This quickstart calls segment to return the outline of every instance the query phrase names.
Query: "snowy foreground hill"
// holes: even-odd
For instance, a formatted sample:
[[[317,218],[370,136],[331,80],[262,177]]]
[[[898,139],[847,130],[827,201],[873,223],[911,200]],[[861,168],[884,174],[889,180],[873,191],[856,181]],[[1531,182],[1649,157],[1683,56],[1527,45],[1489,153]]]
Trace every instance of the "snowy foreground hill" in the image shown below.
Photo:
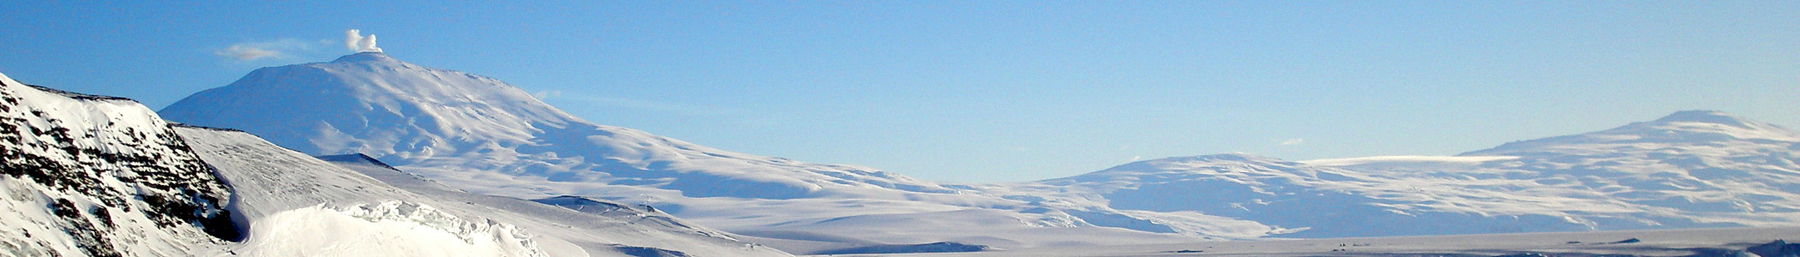
[[[554,198],[555,204],[465,193],[410,176],[359,155],[318,158],[277,146],[245,132],[171,125],[140,104],[127,99],[77,94],[27,86],[0,75],[0,151],[6,156],[0,180],[0,256],[788,256],[783,251],[739,241],[729,234],[692,225],[649,208],[582,198]]]
[[[262,68],[227,86],[199,92],[160,111],[165,118],[191,124],[239,129],[311,155],[367,154],[406,173],[445,184],[439,190],[535,199],[567,195],[645,204],[695,223],[745,236],[741,238],[797,253],[829,253],[998,250],[1044,247],[1190,242],[1205,239],[1380,236],[1758,226],[1792,226],[1800,222],[1800,135],[1787,129],[1708,111],[1687,111],[1606,131],[1517,142],[1457,156],[1396,156],[1294,161],[1239,154],[1178,157],[1136,162],[1079,176],[1021,183],[978,185],[939,184],[865,167],[810,163],[713,149],[640,131],[588,122],[547,105],[520,89],[491,78],[410,64],[379,53],[358,53],[330,62]],[[575,206],[560,198],[543,202]]]
[[[9,256],[116,256],[122,254],[154,256],[176,256],[219,248],[225,241],[240,238],[241,228],[230,219],[236,215],[224,205],[235,196],[170,126],[145,107],[127,99],[83,95],[27,86],[0,74],[0,155],[4,155],[0,184],[0,253]]]

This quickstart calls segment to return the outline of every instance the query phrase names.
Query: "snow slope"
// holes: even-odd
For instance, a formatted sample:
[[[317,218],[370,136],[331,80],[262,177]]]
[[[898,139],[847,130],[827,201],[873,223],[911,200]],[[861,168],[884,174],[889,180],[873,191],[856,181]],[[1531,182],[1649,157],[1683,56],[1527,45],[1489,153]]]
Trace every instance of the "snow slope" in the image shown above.
[[[84,95],[28,86],[0,74],[0,157],[0,174],[0,247],[0,256],[187,256],[190,252],[214,249],[239,237],[238,230],[230,221],[233,214],[220,206],[233,194],[156,113],[129,99]]]
[[[534,200],[473,194],[451,188],[401,171],[365,155],[355,154],[319,157],[328,162],[357,171],[388,184],[440,202],[473,204],[466,207],[488,218],[508,224],[515,224],[532,234],[552,237],[575,244],[589,252],[615,252],[627,253],[635,251],[678,253],[689,256],[785,256],[786,254],[774,249],[740,241],[734,235],[688,223],[648,206],[630,205],[575,196],[563,196]]]
[[[636,256],[647,251],[697,256],[786,256],[782,252],[738,242],[717,232],[686,226],[672,219],[661,223],[636,221],[648,217],[664,217],[652,213],[626,212],[616,216],[591,215],[547,205],[509,198],[474,195],[452,190],[412,177],[398,174],[377,162],[361,162],[360,158],[334,158],[338,162],[329,162],[274,145],[246,132],[186,127],[176,129],[239,192],[233,206],[251,226],[248,240],[230,251],[249,256],[368,256]]]
[[[471,213],[461,213],[440,209],[452,205],[420,200],[420,196],[387,186],[373,179],[308,156],[269,144],[254,136],[240,132],[183,127],[176,130],[192,144],[196,152],[217,170],[237,193],[229,208],[237,211],[239,223],[248,225],[248,235],[244,243],[231,246],[227,253],[255,256],[548,256],[536,245],[540,242],[511,225],[488,221]]]

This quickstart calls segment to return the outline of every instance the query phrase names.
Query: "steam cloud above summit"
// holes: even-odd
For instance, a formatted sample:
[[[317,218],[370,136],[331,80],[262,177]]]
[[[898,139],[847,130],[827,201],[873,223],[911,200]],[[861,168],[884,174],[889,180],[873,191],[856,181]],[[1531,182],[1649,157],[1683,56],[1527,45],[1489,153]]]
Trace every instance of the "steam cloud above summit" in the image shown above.
[[[360,30],[356,29],[350,29],[345,32],[346,36],[345,41],[346,46],[349,50],[360,53],[361,52],[383,52],[380,48],[376,46],[376,35],[370,34],[365,37],[360,35]]]

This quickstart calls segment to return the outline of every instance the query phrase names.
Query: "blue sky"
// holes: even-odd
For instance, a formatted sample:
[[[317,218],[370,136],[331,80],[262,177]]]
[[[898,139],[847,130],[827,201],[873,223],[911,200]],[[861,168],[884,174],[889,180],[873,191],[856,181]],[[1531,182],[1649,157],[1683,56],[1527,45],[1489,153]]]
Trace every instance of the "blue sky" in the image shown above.
[[[203,89],[226,85],[256,67],[324,61],[349,53],[341,42],[345,28],[376,34],[388,54],[414,63],[487,75],[542,94],[547,102],[597,123],[630,127],[724,149],[810,161],[866,165],[933,180],[967,182],[1021,181],[1073,175],[1141,159],[1241,151],[1291,160],[1378,155],[1449,155],[1519,140],[1604,129],[1687,109],[1713,109],[1789,127],[1800,126],[1800,20],[1798,2],[1510,1],[1060,1],[606,2],[444,3],[451,1],[157,3],[12,3],[0,11],[0,72],[22,81],[82,92],[132,97],[156,109]]]

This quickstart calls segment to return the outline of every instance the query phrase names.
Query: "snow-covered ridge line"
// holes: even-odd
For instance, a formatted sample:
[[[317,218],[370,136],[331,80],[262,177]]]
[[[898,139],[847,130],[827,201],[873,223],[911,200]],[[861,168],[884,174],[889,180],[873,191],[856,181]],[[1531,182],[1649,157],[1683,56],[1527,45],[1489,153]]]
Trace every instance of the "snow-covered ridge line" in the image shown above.
[[[1379,156],[1321,159],[1297,161],[1308,165],[1321,166],[1349,166],[1382,162],[1406,162],[1429,163],[1459,163],[1464,164],[1517,159],[1517,156],[1435,156],[1413,155],[1400,155],[1396,156]]]
[[[140,103],[134,99],[122,97],[102,95],[89,94],[73,92],[37,85],[25,84],[27,86],[46,92],[60,95],[78,100],[105,101],[124,101],[134,103]]]
[[[238,129],[216,127],[202,126],[183,123],[175,122],[168,122],[172,126],[182,128],[189,128],[209,130],[215,131],[232,132],[245,132]]]

